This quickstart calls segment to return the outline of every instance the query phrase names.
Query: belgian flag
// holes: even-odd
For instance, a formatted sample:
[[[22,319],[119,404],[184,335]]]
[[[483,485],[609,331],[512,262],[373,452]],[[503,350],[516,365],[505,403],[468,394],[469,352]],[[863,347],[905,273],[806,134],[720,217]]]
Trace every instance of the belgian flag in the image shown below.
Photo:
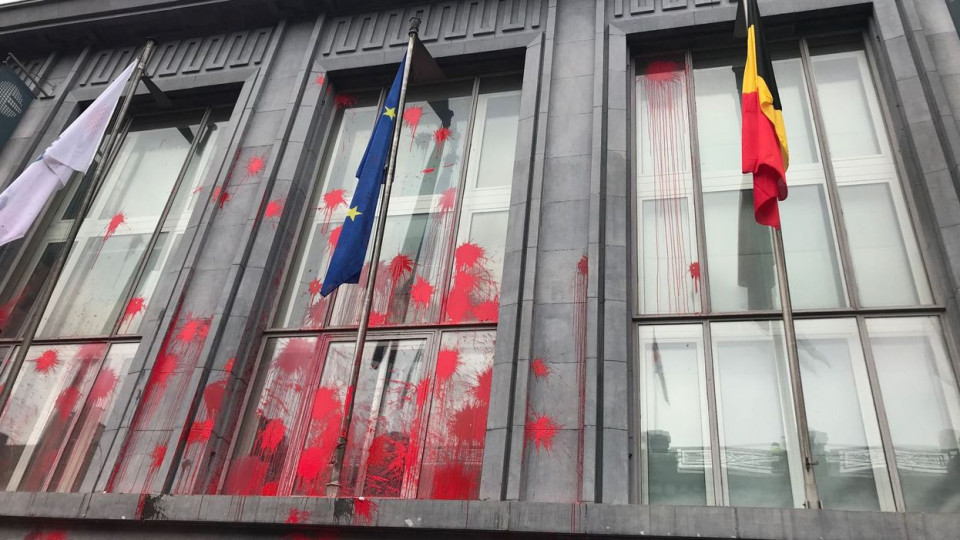
[[[778,202],[787,198],[785,174],[789,164],[789,155],[781,104],[772,64],[765,41],[757,0],[739,0],[735,36],[747,38],[747,55],[742,84],[742,173],[752,173],[754,177],[753,197],[755,218],[758,223],[781,229]]]

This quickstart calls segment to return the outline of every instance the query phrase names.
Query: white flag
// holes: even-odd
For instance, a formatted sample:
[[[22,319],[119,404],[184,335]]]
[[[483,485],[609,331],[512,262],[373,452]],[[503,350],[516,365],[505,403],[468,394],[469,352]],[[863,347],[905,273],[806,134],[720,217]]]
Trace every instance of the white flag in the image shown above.
[[[24,236],[42,210],[51,195],[65,185],[74,171],[86,173],[92,162],[125,86],[135,68],[136,61],[124,70],[78,118],[62,132],[59,138],[5,190],[0,195],[0,246]]]

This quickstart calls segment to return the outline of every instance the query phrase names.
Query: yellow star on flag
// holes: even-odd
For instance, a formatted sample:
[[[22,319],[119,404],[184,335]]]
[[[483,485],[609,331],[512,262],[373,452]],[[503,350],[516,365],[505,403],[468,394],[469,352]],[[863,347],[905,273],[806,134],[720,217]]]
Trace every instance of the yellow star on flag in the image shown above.
[[[362,215],[362,213],[358,211],[358,207],[352,207],[347,210],[346,215],[352,221],[354,221],[357,216]]]
[[[393,121],[396,117],[396,108],[394,107],[386,107],[385,110],[384,115],[390,117]]]

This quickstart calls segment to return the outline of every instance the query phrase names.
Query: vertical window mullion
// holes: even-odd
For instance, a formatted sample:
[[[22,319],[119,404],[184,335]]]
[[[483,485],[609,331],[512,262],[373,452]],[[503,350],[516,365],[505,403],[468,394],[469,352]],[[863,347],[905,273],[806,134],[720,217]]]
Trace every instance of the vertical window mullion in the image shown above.
[[[820,157],[825,176],[828,196],[832,210],[833,223],[840,251],[840,261],[851,309],[861,308],[860,297],[852,262],[849,243],[843,218],[838,186],[826,134],[819,97],[813,72],[809,48],[806,38],[800,38],[801,59],[804,77],[810,102]]]
[[[145,251],[137,265],[127,290],[122,298],[122,306],[127,306],[136,290],[146,269],[179,190],[192,161],[197,157],[197,151],[202,140],[206,139],[210,133],[208,123],[212,109],[206,108],[193,140],[182,164],[164,207],[161,212],[156,225],[145,247]],[[124,314],[121,310],[121,316],[115,321],[111,335],[116,335],[123,324]],[[189,123],[185,127],[189,130]]]
[[[882,445],[886,459],[886,464],[891,483],[896,512],[905,512],[905,506],[896,455],[892,440],[891,434],[881,390],[871,343],[868,333],[864,316],[860,314],[857,318],[857,324],[860,336],[861,344],[864,354],[867,371],[878,422]]]
[[[714,498],[714,505],[721,506],[727,504],[725,485],[720,462],[720,451],[718,409],[716,386],[711,328],[708,322],[702,323],[704,344],[704,359],[707,396],[708,417],[710,433],[710,453],[712,465],[711,470],[713,476]]]
[[[706,233],[704,215],[704,208],[699,143],[695,80],[693,76],[693,54],[688,50],[685,54],[685,69],[687,80],[687,98],[689,111],[688,116],[690,135],[690,143],[693,186],[693,197],[698,256],[698,261],[700,265],[700,288],[701,312],[707,314],[712,313],[709,273],[709,262],[706,255]]]

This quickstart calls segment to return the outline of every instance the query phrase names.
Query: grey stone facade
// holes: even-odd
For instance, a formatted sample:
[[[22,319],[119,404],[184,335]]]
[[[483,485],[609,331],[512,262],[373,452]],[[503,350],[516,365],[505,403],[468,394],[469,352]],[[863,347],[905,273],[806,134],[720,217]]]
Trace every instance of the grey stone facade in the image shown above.
[[[29,0],[0,8],[0,51],[13,50],[43,77],[53,96],[33,103],[11,139],[0,151],[0,187],[14,178],[127,63],[145,36],[155,37],[159,47],[147,71],[163,90],[175,93],[210,87],[233,87],[238,97],[217,149],[207,185],[220,185],[233,174],[248,176],[232,193],[228,212],[211,200],[194,214],[172,269],[162,280],[143,322],[143,343],[129,373],[122,378],[119,402],[79,494],[0,493],[0,538],[21,538],[35,531],[66,531],[70,538],[121,537],[321,535],[331,526],[339,538],[418,537],[410,528],[486,537],[570,533],[619,536],[747,538],[960,538],[960,516],[710,507],[654,507],[637,504],[632,368],[633,357],[631,211],[631,58],[653,42],[730,29],[736,2],[725,0],[453,0],[430,3],[395,0],[123,0]],[[200,403],[185,399],[166,412],[162,425],[138,426],[135,410],[166,335],[181,329],[185,312],[210,318],[210,334],[189,374],[189,387],[200,391],[215,377],[231,377],[230,385],[245,387],[253,373],[257,343],[306,206],[335,107],[332,88],[340,77],[400,61],[409,16],[422,16],[424,42],[443,67],[478,60],[523,65],[521,109],[493,378],[493,396],[488,419],[480,501],[460,502],[381,500],[374,520],[360,523],[331,499],[172,495],[186,434]],[[945,306],[948,342],[956,367],[960,321],[960,39],[944,0],[760,0],[771,25],[786,32],[826,21],[865,33],[879,61],[879,75],[896,136],[938,304]],[[140,431],[164,438],[170,449],[147,491],[161,495],[103,494],[127,441]],[[523,443],[529,410],[550,410],[562,427],[554,441],[567,455],[530,452]],[[244,393],[229,393],[199,471],[214,471],[221,465]],[[529,377],[531,361],[541,358],[558,377],[551,384]],[[305,526],[284,524],[291,507],[305,511]],[[269,203],[285,200],[280,216],[265,217]],[[255,172],[242,170],[252,157],[265,165]]]

